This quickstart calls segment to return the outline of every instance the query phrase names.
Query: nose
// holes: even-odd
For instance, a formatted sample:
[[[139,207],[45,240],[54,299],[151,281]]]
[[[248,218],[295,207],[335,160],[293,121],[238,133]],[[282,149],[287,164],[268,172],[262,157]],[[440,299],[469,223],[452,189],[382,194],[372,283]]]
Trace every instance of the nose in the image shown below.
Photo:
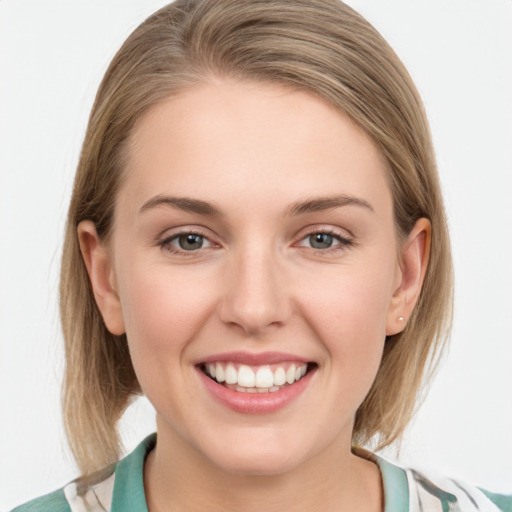
[[[246,335],[255,336],[261,335],[270,329],[283,325],[287,322],[292,312],[292,306],[286,284],[284,273],[277,263],[270,250],[264,251],[260,247],[258,251],[246,251],[236,257],[226,269],[224,278],[226,285],[220,306],[220,317],[224,323],[241,328]]]

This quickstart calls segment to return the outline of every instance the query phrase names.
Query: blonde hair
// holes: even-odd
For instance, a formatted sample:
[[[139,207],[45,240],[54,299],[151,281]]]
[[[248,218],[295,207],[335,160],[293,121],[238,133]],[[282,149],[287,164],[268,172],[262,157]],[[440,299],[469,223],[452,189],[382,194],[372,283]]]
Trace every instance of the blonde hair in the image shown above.
[[[63,391],[64,419],[70,445],[81,471],[86,475],[117,461],[122,449],[116,425],[132,397],[141,392],[131,361],[125,337],[108,333],[95,302],[77,238],[77,224],[84,220],[93,220],[100,236],[107,240],[111,229],[116,196],[122,181],[126,144],[138,118],[151,106],[196,83],[208,80],[213,75],[284,84],[316,94],[352,118],[377,144],[388,163],[397,234],[404,239],[419,218],[429,218],[432,228],[430,259],[420,299],[404,331],[387,339],[380,369],[371,390],[356,414],[353,442],[361,444],[375,438],[380,447],[391,443],[400,436],[415,410],[425,377],[430,376],[446,341],[451,322],[452,300],[452,273],[449,238],[430,134],[421,100],[403,64],[378,32],[356,12],[337,0],[179,0],[153,14],[134,31],[114,57],[99,88],[90,118],[76,175],[67,223],[61,270],[60,306],[66,356],[66,369]]]

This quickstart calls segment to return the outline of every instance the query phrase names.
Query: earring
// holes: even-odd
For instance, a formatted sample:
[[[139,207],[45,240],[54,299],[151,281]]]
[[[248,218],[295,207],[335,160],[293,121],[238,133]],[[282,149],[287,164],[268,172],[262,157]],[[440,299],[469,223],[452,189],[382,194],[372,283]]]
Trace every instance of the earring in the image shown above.
[[[399,316],[398,319],[399,322],[402,322],[406,319],[402,316]]]

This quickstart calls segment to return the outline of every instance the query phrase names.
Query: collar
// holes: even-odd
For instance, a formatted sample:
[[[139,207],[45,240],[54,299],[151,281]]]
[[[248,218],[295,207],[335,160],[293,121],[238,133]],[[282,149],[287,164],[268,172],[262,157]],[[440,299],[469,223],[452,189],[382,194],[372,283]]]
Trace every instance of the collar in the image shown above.
[[[110,512],[148,512],[144,488],[143,470],[145,458],[154,447],[156,443],[156,433],[153,433],[145,439],[127,456],[116,465],[114,485],[111,508]]]
[[[141,442],[136,449],[118,463],[115,472],[115,477],[111,508],[111,512],[148,512],[144,488],[143,470],[145,458],[155,446],[157,435],[153,433]],[[354,453],[359,456],[378,464],[382,478],[385,504],[384,512],[409,512],[409,493],[406,473],[403,469],[378,456],[371,452],[360,448],[355,448]]]
[[[377,464],[381,474],[384,497],[384,512],[409,512],[409,489],[407,477],[405,470],[395,465],[374,453],[359,447],[353,447],[353,453],[360,457],[373,462]]]

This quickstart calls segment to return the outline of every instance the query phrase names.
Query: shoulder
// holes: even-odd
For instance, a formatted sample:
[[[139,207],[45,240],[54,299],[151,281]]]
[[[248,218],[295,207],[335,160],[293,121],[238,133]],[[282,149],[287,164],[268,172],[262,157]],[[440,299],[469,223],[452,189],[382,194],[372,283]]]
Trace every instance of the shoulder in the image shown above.
[[[10,512],[71,512],[70,508],[63,489],[60,489],[51,493],[28,502],[15,508]]]
[[[507,495],[492,493],[456,478],[449,477],[432,472],[420,472],[413,469],[407,469],[406,472],[409,486],[410,502],[410,512],[428,510],[435,503],[440,503],[443,510],[458,510],[472,512],[512,512],[512,495]]]
[[[512,512],[512,495],[497,494],[484,490],[455,478],[451,478],[431,471],[419,471],[415,469],[404,468],[387,460],[380,456],[357,447],[354,452],[360,456],[378,464],[382,476],[385,504],[385,512],[443,512],[447,511],[460,512]]]
[[[11,512],[102,512],[110,510],[111,506],[115,474],[109,471],[107,475],[99,473],[93,476],[94,480],[88,479],[86,485],[79,479],[68,484],[63,488],[46,495],[33,500],[12,510]],[[105,476],[100,480],[96,477]]]
[[[133,510],[147,510],[145,500],[143,480],[143,467],[145,458],[156,442],[156,434],[152,434],[140,443],[134,450],[118,463],[87,476],[79,478],[69,483],[62,488],[52,493],[33,500],[14,509],[10,512],[106,512],[112,510],[120,511]]]

